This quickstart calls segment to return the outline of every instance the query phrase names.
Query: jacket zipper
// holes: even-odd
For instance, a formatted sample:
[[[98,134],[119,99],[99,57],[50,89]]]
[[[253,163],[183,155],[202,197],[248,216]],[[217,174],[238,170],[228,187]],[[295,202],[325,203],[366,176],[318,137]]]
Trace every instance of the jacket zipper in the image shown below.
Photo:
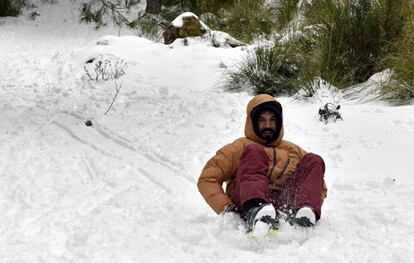
[[[268,179],[270,180],[272,174],[275,168],[276,164],[276,151],[275,147],[272,147],[273,151],[273,164],[267,175]]]
[[[267,175],[268,179],[270,180],[272,174],[276,166],[276,151],[275,147],[272,147],[273,151],[273,164]],[[290,159],[288,159],[283,169],[277,178],[281,178],[283,176],[287,169],[289,164],[290,164]]]
[[[288,166],[290,162],[290,159],[288,159],[282,171],[278,177],[276,178],[281,178],[287,169]]]

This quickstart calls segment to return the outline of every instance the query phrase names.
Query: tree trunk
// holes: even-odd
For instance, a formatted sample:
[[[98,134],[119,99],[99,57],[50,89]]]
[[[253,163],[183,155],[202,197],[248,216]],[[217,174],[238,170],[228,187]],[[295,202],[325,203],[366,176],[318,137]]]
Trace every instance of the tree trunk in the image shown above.
[[[161,10],[161,5],[160,0],[147,0],[146,13],[157,14],[159,14]]]
[[[207,10],[207,0],[201,0],[201,8],[203,11]]]

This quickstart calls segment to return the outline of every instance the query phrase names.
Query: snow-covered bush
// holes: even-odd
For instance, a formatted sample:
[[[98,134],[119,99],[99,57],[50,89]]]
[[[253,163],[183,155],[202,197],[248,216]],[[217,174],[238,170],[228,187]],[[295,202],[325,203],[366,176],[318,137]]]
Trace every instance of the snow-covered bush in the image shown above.
[[[101,55],[95,56],[87,60],[84,66],[85,73],[90,80],[99,80],[99,79],[107,81],[113,79],[117,79],[124,75],[125,75],[125,70],[128,64],[124,60],[116,56],[108,54]]]

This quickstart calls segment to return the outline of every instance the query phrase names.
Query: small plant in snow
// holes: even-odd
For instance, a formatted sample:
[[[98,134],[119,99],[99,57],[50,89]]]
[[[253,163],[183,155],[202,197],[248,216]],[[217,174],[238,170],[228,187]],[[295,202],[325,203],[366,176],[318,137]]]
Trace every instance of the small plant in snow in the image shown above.
[[[120,90],[121,90],[122,86],[122,81],[121,84],[118,86],[116,82],[115,83],[115,88],[116,92],[112,101],[112,102],[109,107],[104,114],[105,115],[109,112],[113,105],[118,95]]]
[[[106,55],[95,58],[92,58],[87,61],[84,69],[86,74],[90,80],[97,80],[101,79],[107,81],[113,79],[117,79],[124,75],[125,75],[125,70],[128,64],[124,60],[118,57],[111,55]]]

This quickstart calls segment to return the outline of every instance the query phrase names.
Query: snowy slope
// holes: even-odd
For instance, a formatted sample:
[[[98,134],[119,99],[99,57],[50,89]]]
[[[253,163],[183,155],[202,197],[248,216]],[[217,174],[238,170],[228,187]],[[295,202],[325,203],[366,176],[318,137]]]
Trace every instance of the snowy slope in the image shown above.
[[[219,63],[230,66],[245,53],[245,49],[217,49],[199,41],[186,47],[178,43],[168,46],[132,36],[116,37],[117,32],[94,32],[89,26],[73,24],[78,19],[70,0],[59,4],[43,6],[35,23],[24,18],[0,20],[0,169],[0,262],[276,262],[411,262],[414,255],[414,231],[411,221],[414,216],[414,180],[411,172],[414,143],[414,106],[391,107],[379,102],[358,104],[326,89],[313,101],[299,101],[288,98],[279,98],[284,107],[286,138],[324,157],[327,167],[326,179],[329,190],[322,217],[316,228],[309,230],[296,229],[284,224],[274,240],[247,240],[238,221],[228,216],[216,216],[197,191],[196,183],[202,167],[218,148],[243,135],[246,103],[253,97],[246,93],[225,93],[220,86],[224,70]],[[111,54],[124,59],[128,64],[126,75],[116,81],[122,88],[109,114],[104,115],[115,96],[115,81],[88,81],[83,68],[85,61],[98,54]],[[324,124],[317,119],[317,110],[327,100],[342,104],[343,122]],[[83,123],[91,119],[94,126],[88,127]]]

